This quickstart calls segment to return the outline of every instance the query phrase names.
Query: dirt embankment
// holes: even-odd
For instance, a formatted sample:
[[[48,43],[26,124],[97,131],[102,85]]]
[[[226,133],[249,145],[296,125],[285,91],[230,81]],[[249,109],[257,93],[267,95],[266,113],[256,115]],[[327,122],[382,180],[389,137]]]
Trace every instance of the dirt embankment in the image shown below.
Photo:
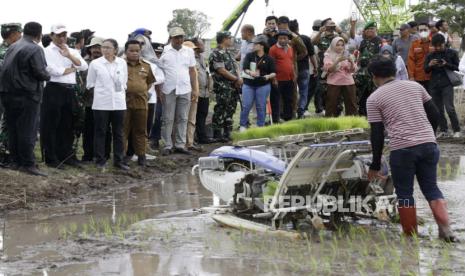
[[[204,156],[221,145],[217,144],[205,147],[203,153],[195,153],[191,156],[181,155],[174,155],[167,157],[158,157],[154,160],[148,162],[148,167],[142,169],[133,162],[129,172],[114,170],[109,166],[108,172],[102,173],[96,170],[94,164],[84,165],[84,169],[76,169],[68,168],[64,170],[51,169],[39,164],[42,170],[48,173],[48,178],[30,176],[14,170],[0,169],[0,211],[51,206],[59,204],[76,203],[84,199],[86,194],[98,191],[108,191],[151,182],[165,178],[175,174],[190,172],[192,166],[196,164],[199,157]],[[448,140],[440,140],[441,156],[446,157],[465,156],[465,139]]]
[[[207,155],[212,150],[218,146],[211,145],[205,148],[203,152],[199,153],[194,153],[190,156],[175,154],[168,157],[158,157],[154,160],[147,161],[147,167],[143,168],[138,166],[134,161],[130,163],[131,170],[127,172],[114,169],[112,166],[108,166],[108,170],[103,173],[97,170],[94,164],[83,164],[83,169],[79,169],[67,167],[64,170],[45,167],[43,163],[39,163],[40,169],[48,174],[48,177],[38,177],[29,175],[15,170],[0,168],[0,211],[13,210],[21,208],[29,209],[34,208],[51,206],[59,204],[76,203],[84,199],[86,194],[98,191],[109,191],[136,185],[157,181],[175,174],[190,172],[192,166],[196,164],[199,157]]]

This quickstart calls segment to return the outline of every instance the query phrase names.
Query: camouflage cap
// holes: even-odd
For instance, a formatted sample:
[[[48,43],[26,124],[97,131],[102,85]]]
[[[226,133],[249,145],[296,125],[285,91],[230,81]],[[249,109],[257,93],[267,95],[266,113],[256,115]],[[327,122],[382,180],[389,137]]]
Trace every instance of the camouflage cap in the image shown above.
[[[14,31],[22,32],[22,27],[21,23],[6,23],[1,25],[1,32],[3,33],[7,32]]]
[[[221,31],[216,33],[217,37],[221,37],[220,36],[227,38],[225,37],[230,37],[232,36],[231,32],[227,31]]]
[[[370,21],[366,23],[364,27],[364,30],[366,30],[370,28],[377,28],[377,23],[374,21]]]
[[[216,37],[218,42],[221,41],[225,40],[224,39],[232,37],[231,32],[227,31],[219,31],[221,32],[217,32]]]

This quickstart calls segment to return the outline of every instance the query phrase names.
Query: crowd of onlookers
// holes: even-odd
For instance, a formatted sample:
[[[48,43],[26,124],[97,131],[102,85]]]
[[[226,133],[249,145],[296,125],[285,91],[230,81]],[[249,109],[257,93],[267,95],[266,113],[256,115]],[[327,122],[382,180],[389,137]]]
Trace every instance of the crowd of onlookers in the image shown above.
[[[367,22],[361,31],[356,30],[356,20],[351,21],[350,31],[346,33],[330,18],[314,21],[312,35],[300,34],[298,21],[284,17],[268,16],[262,32],[247,24],[242,26],[240,50],[234,51],[235,39],[228,31],[218,32],[216,36],[217,47],[206,57],[204,41],[200,38],[188,38],[181,27],[170,28],[168,43],[152,43],[150,30],[141,28],[131,33],[123,46],[114,39],[97,37],[88,29],[68,34],[66,26],[59,24],[53,25],[50,34],[42,35],[42,25],[33,21],[26,24],[3,24],[1,32],[4,41],[0,48],[0,93],[3,118],[1,144],[8,157],[1,161],[8,167],[36,175],[46,175],[36,167],[34,152],[35,145],[39,132],[41,154],[46,165],[55,168],[62,168],[66,165],[80,168],[83,162],[95,162],[98,168],[104,170],[112,152],[112,162],[117,169],[127,170],[132,159],[142,166],[155,157],[147,152],[148,147],[158,151],[165,157],[173,153],[190,154],[194,150],[202,150],[200,145],[216,142],[230,142],[233,129],[233,117],[240,103],[239,131],[244,131],[255,123],[258,127],[310,116],[309,105],[313,99],[315,116],[366,115],[366,100],[376,88],[367,66],[374,57],[385,56],[396,64],[396,80],[407,80],[419,82],[432,97],[440,115],[439,136],[448,134],[447,113],[451,122],[454,137],[460,137],[460,126],[454,106],[454,86],[458,86],[459,55],[451,48],[447,22],[410,22],[399,27],[399,37],[389,40],[383,39],[377,34],[377,22]],[[216,98],[210,129],[207,123],[212,92]],[[461,59],[460,70],[465,72],[465,60]],[[255,107],[256,118],[248,115]],[[83,154],[77,158],[81,145]]]

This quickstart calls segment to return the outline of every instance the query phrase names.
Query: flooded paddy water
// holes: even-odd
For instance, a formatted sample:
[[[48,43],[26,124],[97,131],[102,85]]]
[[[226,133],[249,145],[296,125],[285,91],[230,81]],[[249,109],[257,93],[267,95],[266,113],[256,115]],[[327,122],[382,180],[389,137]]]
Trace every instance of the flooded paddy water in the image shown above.
[[[32,210],[22,210],[9,213],[0,220],[1,241],[0,275],[221,275],[342,275],[346,274],[371,275],[465,275],[465,243],[448,245],[438,241],[436,227],[426,201],[417,193],[419,215],[426,222],[418,228],[422,237],[414,240],[403,239],[399,234],[399,225],[363,219],[339,231],[321,231],[305,240],[295,240],[219,227],[205,214],[200,214],[192,210],[212,205],[212,195],[199,184],[197,177],[185,173],[162,179],[155,179],[142,186],[123,188],[115,192],[97,193],[76,204]],[[465,157],[454,156],[450,151],[441,161],[438,171],[440,186],[448,201],[452,225],[461,240],[465,239],[464,197],[465,193]]]

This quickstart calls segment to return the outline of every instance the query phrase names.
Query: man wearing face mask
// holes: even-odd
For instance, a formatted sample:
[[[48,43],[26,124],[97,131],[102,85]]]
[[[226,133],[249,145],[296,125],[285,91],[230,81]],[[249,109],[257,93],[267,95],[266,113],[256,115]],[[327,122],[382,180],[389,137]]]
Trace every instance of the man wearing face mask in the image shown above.
[[[419,27],[419,33],[420,39],[413,41],[409,50],[407,62],[408,74],[411,81],[415,81],[419,83],[429,92],[429,82],[431,77],[431,73],[426,73],[424,69],[424,64],[426,56],[429,54],[431,47],[430,32],[427,23],[420,23],[418,27]]]
[[[75,96],[76,80],[76,72],[88,70],[88,66],[78,51],[67,46],[67,29],[63,24],[52,25],[51,34],[53,42],[45,49],[45,55],[47,63],[47,70],[51,76],[45,87],[43,101],[41,107],[41,119],[40,136],[46,164],[51,167],[57,168],[64,164],[76,167],[80,167],[73,149],[74,138],[73,127],[73,101]]]

